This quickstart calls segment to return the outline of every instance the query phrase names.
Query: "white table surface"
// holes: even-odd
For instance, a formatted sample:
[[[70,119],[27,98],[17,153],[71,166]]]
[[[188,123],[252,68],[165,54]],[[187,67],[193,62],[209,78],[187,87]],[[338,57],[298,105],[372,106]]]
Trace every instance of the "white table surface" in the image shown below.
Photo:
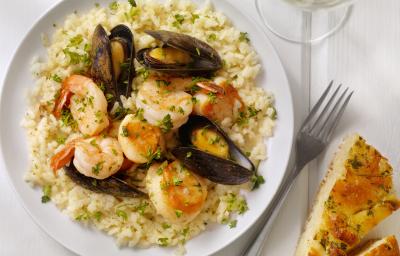
[[[332,143],[326,152],[315,162],[310,165],[310,177],[306,172],[301,175],[288,197],[274,225],[272,232],[264,249],[264,255],[273,256],[292,255],[307,212],[308,204],[314,196],[315,190],[341,137],[353,131],[358,131],[392,160],[395,170],[400,167],[400,140],[399,131],[400,119],[397,114],[400,104],[400,86],[396,68],[400,67],[400,5],[399,0],[386,0],[384,5],[380,0],[363,0],[356,5],[349,21],[340,32],[321,44],[312,47],[311,64],[312,74],[310,87],[308,84],[302,85],[301,60],[305,57],[300,46],[287,43],[271,35],[269,35],[281,58],[288,76],[294,96],[295,110],[295,122],[297,128],[309,107],[309,102],[314,102],[326,85],[328,80],[333,78],[352,87],[356,92]],[[14,194],[13,190],[6,180],[5,171],[0,169],[0,255],[75,255],[50,238],[31,220]],[[4,80],[6,68],[19,42],[36,19],[59,0],[14,0],[10,1],[0,0],[0,82]],[[372,235],[381,235],[400,232],[400,213],[381,224]],[[217,255],[237,255],[250,238],[253,230],[250,230],[240,239],[222,251]],[[231,2],[242,9],[251,17],[257,18],[253,0],[231,0]],[[395,178],[399,178],[398,171]]]

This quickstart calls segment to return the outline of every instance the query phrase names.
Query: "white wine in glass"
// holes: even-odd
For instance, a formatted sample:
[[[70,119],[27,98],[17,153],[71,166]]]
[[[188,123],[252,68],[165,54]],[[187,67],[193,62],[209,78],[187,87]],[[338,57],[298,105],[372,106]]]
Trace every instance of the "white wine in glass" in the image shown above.
[[[351,12],[351,5],[354,0],[256,0],[256,4],[257,10],[265,26],[272,32],[279,37],[285,40],[296,43],[313,43],[321,41],[333,34],[340,29],[348,18]],[[316,31],[314,30],[306,36],[304,34],[304,28],[311,24],[318,24],[319,29]]]

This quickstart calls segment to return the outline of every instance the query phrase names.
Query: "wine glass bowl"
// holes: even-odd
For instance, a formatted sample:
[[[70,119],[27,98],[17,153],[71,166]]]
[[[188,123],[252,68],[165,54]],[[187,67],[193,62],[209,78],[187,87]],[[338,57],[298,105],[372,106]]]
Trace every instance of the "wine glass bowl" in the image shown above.
[[[256,0],[255,2],[257,11],[265,26],[274,34],[284,40],[294,43],[315,43],[320,42],[334,34],[337,31],[345,24],[351,14],[352,4],[355,0]]]
[[[334,8],[338,8],[342,7],[346,5],[350,5],[355,0],[282,0],[296,7],[306,11],[314,11],[324,9]]]

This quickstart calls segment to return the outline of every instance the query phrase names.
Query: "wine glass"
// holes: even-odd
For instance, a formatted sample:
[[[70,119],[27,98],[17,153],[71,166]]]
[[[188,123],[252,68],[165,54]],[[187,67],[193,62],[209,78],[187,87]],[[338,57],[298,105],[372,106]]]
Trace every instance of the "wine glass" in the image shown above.
[[[352,3],[356,0],[256,0],[257,11],[266,27],[273,33],[279,37],[287,41],[297,43],[315,43],[327,38],[340,29],[350,16],[352,8]],[[313,27],[313,31],[308,31],[309,27]]]

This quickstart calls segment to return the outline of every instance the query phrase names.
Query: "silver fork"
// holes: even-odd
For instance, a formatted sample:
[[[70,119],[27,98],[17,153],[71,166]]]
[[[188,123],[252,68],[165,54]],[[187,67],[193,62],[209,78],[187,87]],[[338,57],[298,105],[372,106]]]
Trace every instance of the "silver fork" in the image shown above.
[[[306,164],[317,157],[326,147],[330,140],[334,130],[342,116],[353,92],[348,92],[350,88],[346,88],[342,94],[337,98],[339,92],[342,85],[340,84],[328,100],[327,97],[333,85],[333,80],[329,85],[311,111],[303,123],[297,135],[296,140],[295,164],[291,171],[286,175],[278,191],[273,198],[264,216],[264,222],[257,236],[243,254],[251,256],[260,256],[264,244],[269,234],[273,220],[277,215],[284,200],[291,186],[298,175]]]

